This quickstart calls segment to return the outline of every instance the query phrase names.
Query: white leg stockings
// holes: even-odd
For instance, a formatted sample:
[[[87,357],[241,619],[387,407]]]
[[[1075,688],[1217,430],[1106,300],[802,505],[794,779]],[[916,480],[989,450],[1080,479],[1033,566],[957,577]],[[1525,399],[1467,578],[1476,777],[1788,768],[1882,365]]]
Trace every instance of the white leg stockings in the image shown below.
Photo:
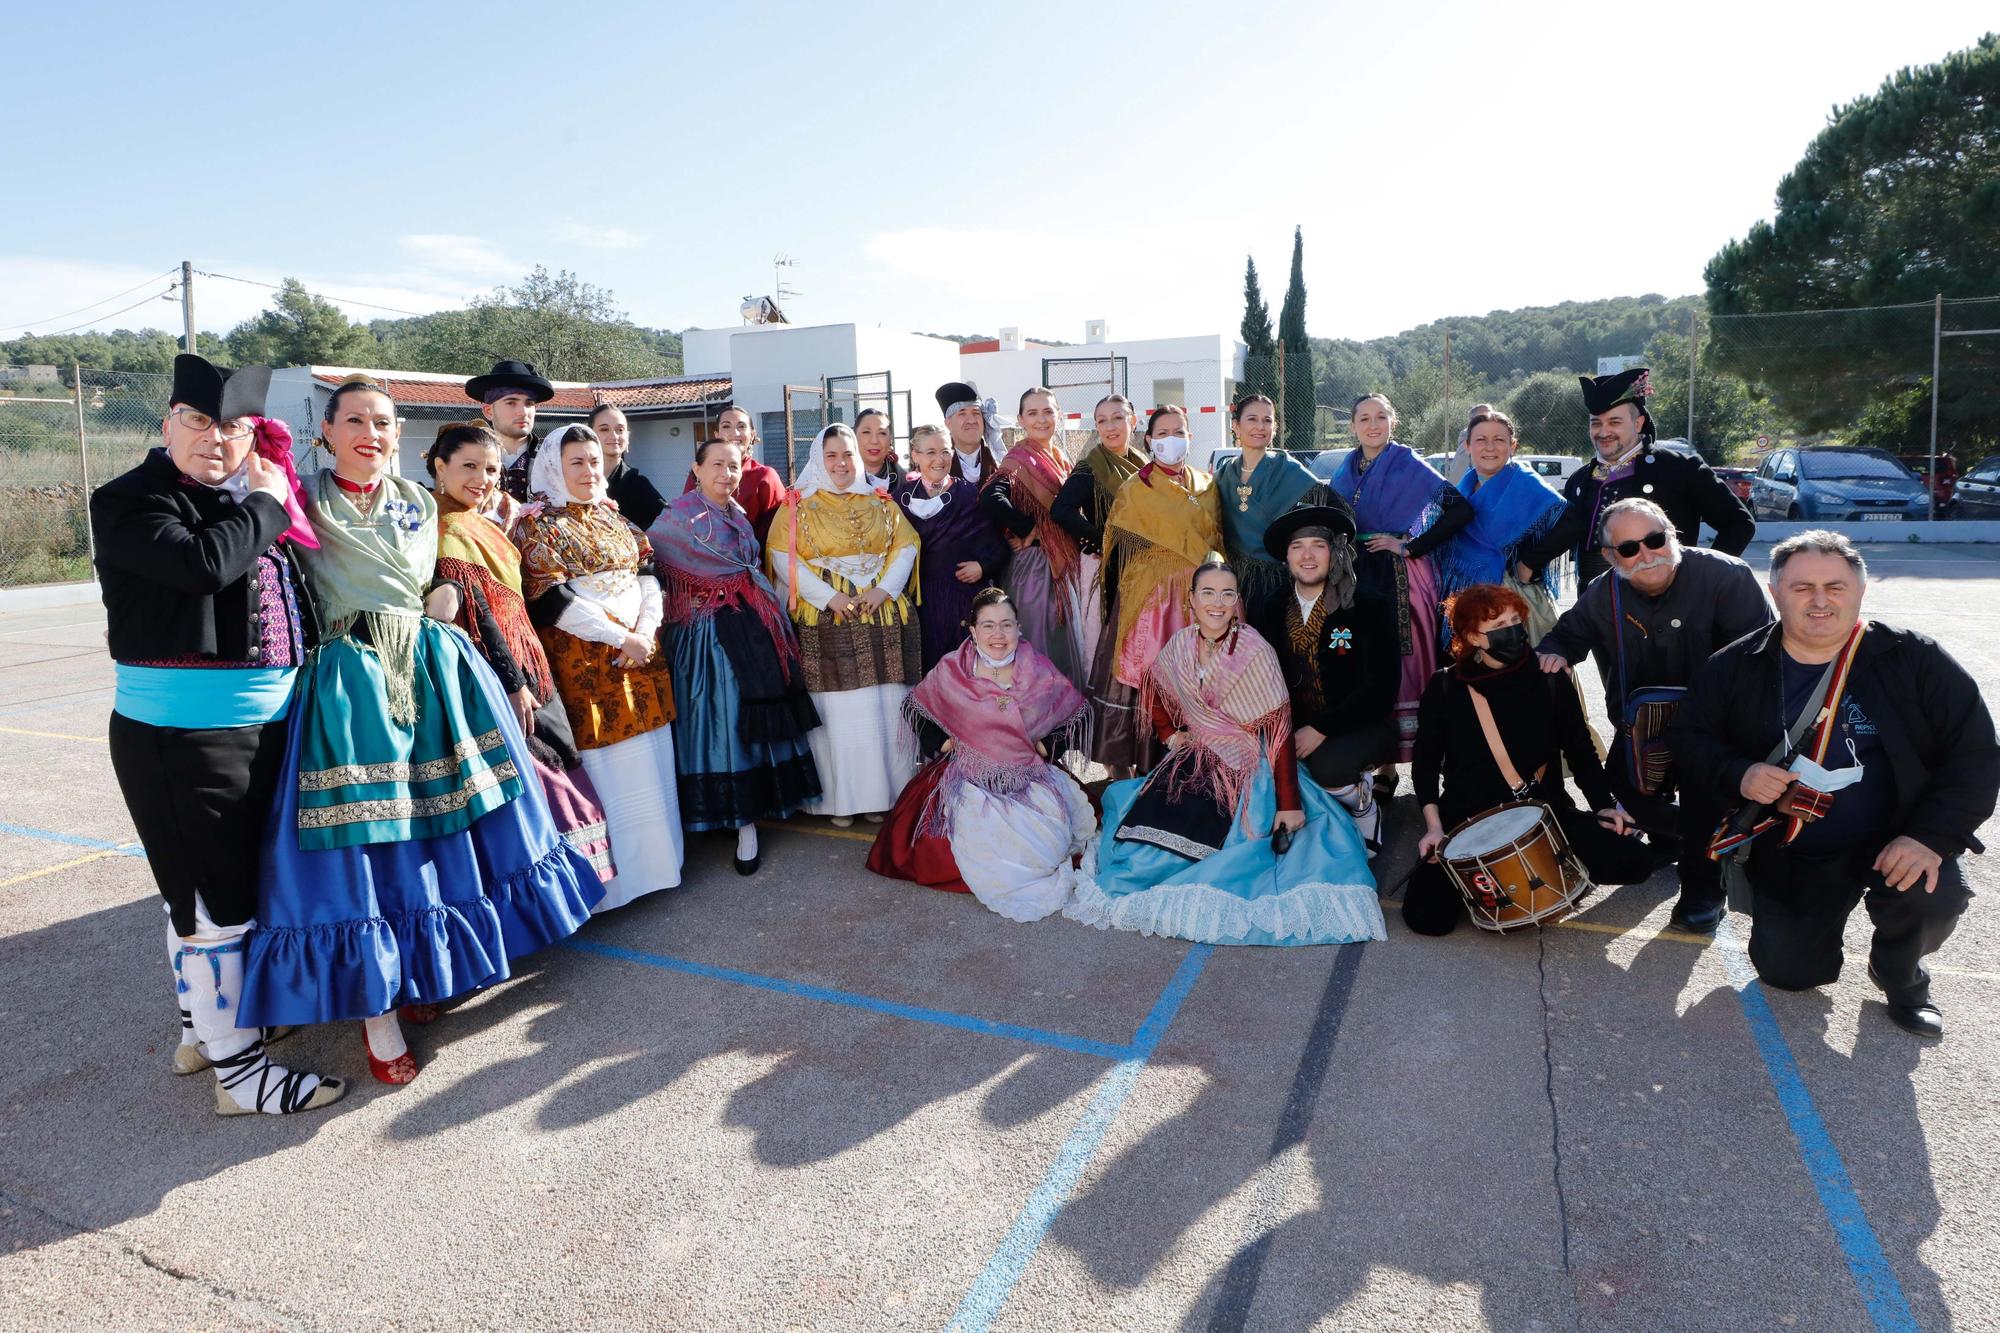
[[[260,1029],[238,1027],[235,1020],[243,982],[244,927],[215,928],[213,939],[205,934],[182,940],[177,956],[179,988],[194,1033],[217,1075],[217,1114],[288,1114],[332,1104],[345,1090],[340,1080],[294,1071],[269,1061]]]

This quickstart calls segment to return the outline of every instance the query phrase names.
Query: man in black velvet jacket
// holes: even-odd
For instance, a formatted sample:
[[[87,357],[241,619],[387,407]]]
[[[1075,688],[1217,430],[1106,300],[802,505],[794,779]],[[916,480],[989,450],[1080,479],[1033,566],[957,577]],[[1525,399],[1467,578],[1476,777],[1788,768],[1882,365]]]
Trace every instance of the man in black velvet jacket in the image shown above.
[[[173,1064],[179,1074],[214,1067],[217,1114],[285,1114],[328,1105],[343,1093],[342,1083],[273,1064],[264,1051],[265,1032],[234,1023],[243,977],[244,938],[258,908],[259,849],[283,761],[292,684],[316,633],[309,595],[289,550],[292,540],[310,540],[310,528],[286,506],[294,497],[289,471],[289,434],[263,418],[269,368],[222,371],[196,355],[177,356],[170,411],[162,424],[163,447],[91,495],[90,517],[118,689],[109,726],[109,757],[169,915],[168,945],[181,999],[182,1039]]]
[[[1770,580],[1780,623],[1723,648],[1698,669],[1668,737],[1688,784],[1704,784],[1717,799],[1772,821],[1750,840],[1744,870],[1753,925],[1748,954],[1762,980],[1785,990],[1832,984],[1841,975],[1844,924],[1858,902],[1875,924],[1868,968],[1870,979],[1886,994],[1890,1019],[1917,1035],[1940,1036],[1943,1028],[1921,960],[1946,942],[1972,896],[1957,863],[1965,850],[1983,851],[1975,831],[1993,813],[2000,788],[2000,742],[1975,680],[1933,639],[1875,621],[1859,624],[1867,567],[1849,541],[1833,532],[1808,531],[1779,542],[1772,550]],[[1785,746],[1789,729],[1812,712],[1798,746]],[[1794,750],[1812,761],[1820,771],[1785,762]],[[1764,825],[1746,814],[1738,830]],[[1816,705],[1822,676],[1831,683]]]
[[[1355,520],[1344,507],[1301,505],[1273,522],[1264,536],[1267,552],[1286,563],[1293,576],[1292,596],[1275,598],[1269,606],[1255,608],[1253,626],[1278,655],[1290,692],[1296,754],[1308,775],[1351,811],[1372,855],[1379,845],[1380,812],[1372,796],[1372,770],[1393,759],[1397,739],[1393,711],[1401,666],[1395,609],[1387,599],[1359,588],[1353,571]]]

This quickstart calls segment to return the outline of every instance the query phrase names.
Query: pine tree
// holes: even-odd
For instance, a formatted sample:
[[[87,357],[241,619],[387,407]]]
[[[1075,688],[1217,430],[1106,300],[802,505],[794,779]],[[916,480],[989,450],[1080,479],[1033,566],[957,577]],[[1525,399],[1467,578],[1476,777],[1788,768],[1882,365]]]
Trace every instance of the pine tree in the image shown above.
[[[1246,256],[1246,272],[1244,289],[1245,309],[1240,332],[1246,348],[1246,362],[1242,393],[1259,392],[1274,396],[1277,385],[1275,361],[1276,345],[1269,308],[1262,294],[1254,259]]]
[[[1278,342],[1285,359],[1285,376],[1283,414],[1285,429],[1285,447],[1295,449],[1316,448],[1315,389],[1311,350],[1305,323],[1306,290],[1304,282],[1302,228],[1296,226],[1288,286],[1279,317]]]

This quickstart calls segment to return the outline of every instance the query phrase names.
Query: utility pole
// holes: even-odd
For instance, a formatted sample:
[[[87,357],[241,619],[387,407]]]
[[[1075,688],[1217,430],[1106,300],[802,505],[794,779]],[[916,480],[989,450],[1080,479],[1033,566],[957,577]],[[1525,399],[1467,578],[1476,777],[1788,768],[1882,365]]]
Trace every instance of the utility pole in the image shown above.
[[[1688,400],[1687,413],[1687,438],[1690,448],[1698,448],[1696,441],[1696,387],[1698,367],[1697,352],[1699,331],[1697,311],[1691,309],[1689,324]]]
[[[1942,327],[1942,292],[1935,294],[1934,304],[1933,355],[1928,452],[1927,497],[1929,518],[1937,519],[1936,506],[1937,439]]]
[[[192,288],[193,272],[191,262],[184,260],[181,265],[181,283],[184,326],[184,351],[190,354],[197,354],[197,336],[195,327]]]

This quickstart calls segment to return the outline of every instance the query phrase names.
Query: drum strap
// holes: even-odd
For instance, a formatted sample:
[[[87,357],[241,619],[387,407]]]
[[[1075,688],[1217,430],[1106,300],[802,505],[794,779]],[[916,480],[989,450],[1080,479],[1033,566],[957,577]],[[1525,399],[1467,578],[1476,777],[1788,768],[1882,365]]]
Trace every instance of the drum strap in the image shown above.
[[[1477,688],[1468,685],[1467,689],[1478,721],[1502,779],[1516,797],[1525,798],[1530,790],[1530,784],[1523,781],[1506,749],[1487,699]],[[1546,764],[1534,774],[1534,781],[1539,782],[1547,770]]]

